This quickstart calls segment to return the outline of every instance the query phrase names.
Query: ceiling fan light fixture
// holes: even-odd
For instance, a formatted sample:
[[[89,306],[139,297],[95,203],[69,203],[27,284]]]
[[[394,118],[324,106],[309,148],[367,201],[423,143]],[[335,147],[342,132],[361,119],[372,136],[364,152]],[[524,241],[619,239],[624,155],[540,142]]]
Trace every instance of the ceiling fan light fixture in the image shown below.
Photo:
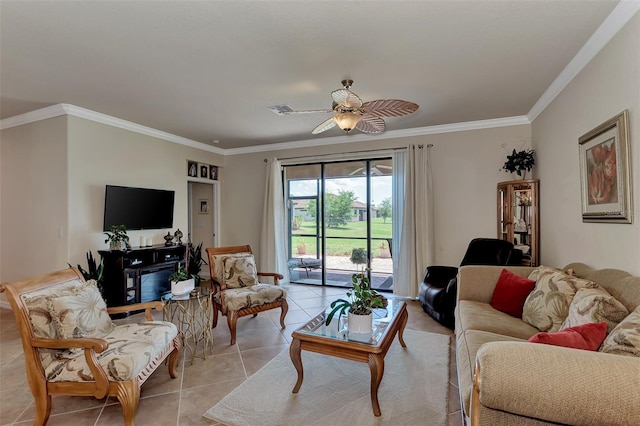
[[[360,114],[353,112],[345,112],[334,115],[334,119],[338,125],[341,129],[348,133],[350,131],[355,127],[361,118]]]

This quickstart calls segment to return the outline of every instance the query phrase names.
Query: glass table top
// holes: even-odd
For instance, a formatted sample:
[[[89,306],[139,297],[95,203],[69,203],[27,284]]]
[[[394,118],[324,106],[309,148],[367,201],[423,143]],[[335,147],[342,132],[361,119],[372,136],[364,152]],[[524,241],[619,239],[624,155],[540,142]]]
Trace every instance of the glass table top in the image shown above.
[[[389,325],[395,318],[401,307],[405,302],[400,300],[388,299],[388,306],[385,308],[377,308],[373,310],[373,322],[372,333],[363,334],[355,333],[349,333],[347,315],[346,313],[338,319],[337,313],[328,326],[325,323],[326,318],[331,311],[329,306],[306,324],[294,332],[298,333],[309,334],[342,341],[353,341],[366,344],[375,345],[382,339]]]

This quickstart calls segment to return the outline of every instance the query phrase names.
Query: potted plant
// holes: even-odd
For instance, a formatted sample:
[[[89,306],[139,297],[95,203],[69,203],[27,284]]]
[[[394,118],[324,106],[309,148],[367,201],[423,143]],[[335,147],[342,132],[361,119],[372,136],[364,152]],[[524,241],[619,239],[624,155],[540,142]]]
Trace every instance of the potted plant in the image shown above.
[[[390,249],[387,245],[387,242],[383,240],[383,241],[380,242],[379,249],[379,257],[382,258],[390,258],[391,256]]]
[[[189,242],[189,256],[187,268],[188,271],[194,279],[197,286],[202,279],[199,274],[203,263],[202,254],[202,242],[196,246]]]
[[[125,245],[125,249],[128,245],[129,237],[126,232],[126,225],[114,225],[110,227],[110,231],[104,232],[107,237],[104,242],[106,243],[108,242],[112,251],[117,250],[123,250],[123,242]]]
[[[507,155],[507,159],[502,168],[502,170],[505,170],[511,173],[516,173],[519,177],[526,178],[526,173],[531,170],[535,163],[535,156],[534,158],[535,150],[532,149],[517,151],[514,149],[511,155]]]
[[[194,277],[187,272],[187,270],[180,266],[179,266],[177,270],[168,277],[168,278],[171,283],[171,291],[173,295],[178,296],[184,295],[188,293],[195,288],[195,281]]]
[[[369,272],[369,269],[364,269],[359,273],[352,275],[353,289],[345,294],[351,299],[338,299],[331,303],[331,310],[327,316],[325,323],[328,327],[337,312],[340,317],[348,308],[348,326],[351,333],[363,334],[372,332],[372,308],[383,307],[383,297],[370,287],[370,281],[365,272]]]
[[[304,239],[300,238],[297,242],[297,254],[306,254],[306,242]]]
[[[86,270],[78,263],[77,268],[83,276],[85,280],[95,280],[98,288],[101,294],[103,293],[103,277],[104,267],[102,258],[99,265],[98,265],[90,250],[86,254],[88,269]]]
[[[351,255],[350,260],[353,263],[359,265],[366,264],[368,259],[368,257],[366,249],[362,248],[354,248]]]

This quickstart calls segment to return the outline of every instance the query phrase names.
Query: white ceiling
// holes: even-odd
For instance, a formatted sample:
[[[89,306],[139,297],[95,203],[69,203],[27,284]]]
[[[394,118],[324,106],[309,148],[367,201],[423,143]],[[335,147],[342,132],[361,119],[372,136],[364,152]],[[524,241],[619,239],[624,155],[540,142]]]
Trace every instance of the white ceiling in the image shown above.
[[[340,136],[338,127],[319,135],[311,135],[311,129],[329,116],[322,114],[277,116],[266,107],[284,103],[296,109],[331,108],[330,92],[341,87],[340,81],[348,77],[356,81],[351,89],[365,101],[383,98],[405,99],[421,105],[418,111],[410,116],[385,119],[388,131],[526,115],[614,8],[618,1],[513,1],[207,1],[123,2],[89,1],[22,2],[4,1],[0,2],[0,119],[55,104],[67,103],[204,143],[217,139],[222,149]]]

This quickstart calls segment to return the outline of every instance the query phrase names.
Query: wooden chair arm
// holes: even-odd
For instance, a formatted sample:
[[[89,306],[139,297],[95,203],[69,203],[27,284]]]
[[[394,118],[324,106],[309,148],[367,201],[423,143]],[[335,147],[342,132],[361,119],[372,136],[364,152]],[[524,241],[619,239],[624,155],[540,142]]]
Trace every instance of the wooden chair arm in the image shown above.
[[[96,354],[102,352],[108,348],[108,344],[106,340],[98,338],[83,338],[61,339],[33,338],[30,345],[37,348],[56,349],[83,348],[86,362],[95,380],[95,389],[92,395],[96,398],[101,399],[106,396],[109,389],[109,382],[107,374],[97,360]]]
[[[51,349],[63,349],[76,348],[93,349],[96,353],[100,353],[108,348],[108,344],[106,340],[98,338],[81,338],[61,339],[39,338],[33,338],[31,341],[31,346],[36,348]]]
[[[279,280],[283,279],[284,277],[283,275],[278,273],[264,272],[257,272],[257,275],[260,276],[268,276],[273,277],[274,283],[274,285],[279,285]]]
[[[152,321],[153,317],[151,311],[153,309],[160,311],[162,310],[164,305],[161,301],[151,301],[153,302],[148,302],[132,304],[123,306],[113,307],[107,308],[107,313],[112,314],[124,313],[134,311],[145,310],[145,316],[148,321]]]

